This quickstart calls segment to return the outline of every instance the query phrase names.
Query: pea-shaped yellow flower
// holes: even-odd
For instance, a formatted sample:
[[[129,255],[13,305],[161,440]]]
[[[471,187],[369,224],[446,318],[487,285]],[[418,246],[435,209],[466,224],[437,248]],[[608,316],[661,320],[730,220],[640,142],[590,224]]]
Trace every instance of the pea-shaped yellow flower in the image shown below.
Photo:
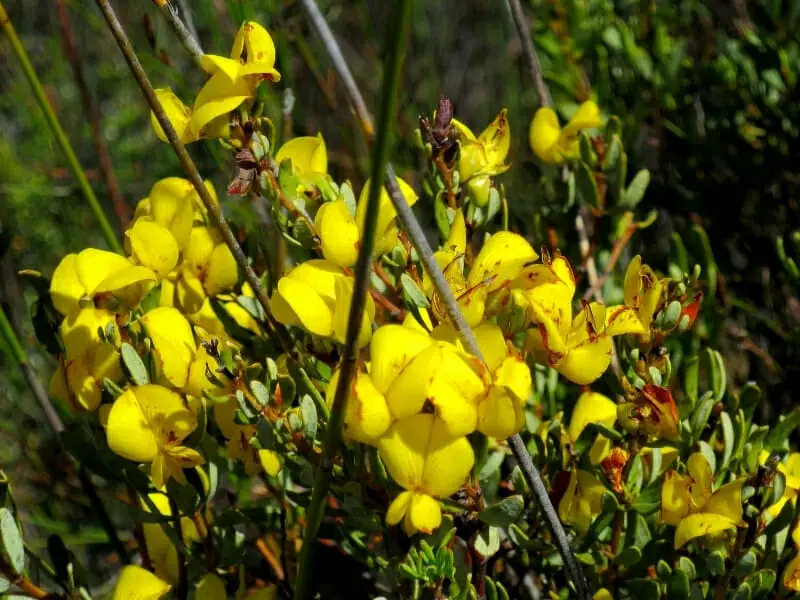
[[[784,569],[782,576],[782,580],[783,584],[786,589],[796,593],[800,592],[800,553],[797,553],[789,562]]]
[[[81,306],[101,306],[109,303],[112,298],[129,306],[135,306],[148,290],[151,283],[156,281],[157,276],[151,269],[134,263],[122,256],[111,252],[90,248],[75,254],[69,254],[63,258],[55,270],[51,282],[50,290],[54,306],[62,314],[67,316],[78,311]]]
[[[368,179],[359,197],[354,216],[343,198],[322,204],[319,209],[315,218],[315,225],[321,241],[321,249],[324,257],[341,268],[352,267],[356,262],[361,240],[364,234],[364,222],[370,184]],[[375,251],[376,256],[388,253],[398,243],[398,231],[396,221],[397,214],[385,187],[379,196],[379,212],[376,228]],[[409,206],[413,206],[419,198],[411,187],[400,178],[398,184],[403,195]]]
[[[278,281],[277,289],[271,300],[271,308],[276,319],[283,324],[299,326],[313,334],[326,338],[332,338],[339,342],[344,343],[350,306],[353,293],[353,278],[347,275],[338,267],[330,261],[319,259],[313,259],[300,264]],[[375,307],[371,297],[367,295],[358,342],[360,348],[368,343],[372,333],[371,328],[375,313]]]
[[[478,206],[484,206],[488,203],[491,178],[508,170],[510,166],[504,163],[510,148],[510,127],[507,116],[507,109],[503,109],[478,137],[463,123],[455,119],[451,121],[459,133],[460,153],[458,170],[462,182],[466,183],[471,195]]]
[[[181,444],[193,432],[197,425],[196,418],[184,399],[178,394],[161,386],[149,384],[129,389],[116,399],[109,412],[106,427],[109,448],[120,456],[139,463],[150,463],[150,472],[154,485],[160,489],[171,476],[183,484],[186,480],[182,469],[203,464],[204,460],[197,451]]]
[[[175,545],[166,534],[164,527],[174,527],[172,523],[143,522],[142,527],[147,551],[157,576],[170,584],[175,585],[179,583],[179,567],[177,551]],[[180,519],[182,540],[188,545],[203,540],[192,519],[183,515]],[[148,494],[148,499],[160,514],[169,517],[173,516],[168,496],[163,493],[155,492]],[[147,502],[142,501],[142,509],[148,512],[151,510]]]
[[[166,384],[179,388],[183,388],[187,382],[190,366],[193,360],[197,349],[191,326],[185,316],[176,309],[171,307],[158,307],[145,314],[141,320],[147,334],[153,344],[153,352],[159,377],[163,379]]]
[[[785,476],[785,486],[782,496],[765,511],[772,519],[776,518],[780,513],[788,501],[794,506],[800,489],[800,453],[794,452],[788,455],[783,462],[778,463],[777,470]],[[765,464],[769,456],[769,452],[762,451],[759,458],[762,465]],[[793,537],[798,536],[795,540],[800,546],[800,529],[794,528],[792,532]]]
[[[662,488],[660,518],[661,522],[677,527],[674,543],[676,550],[691,540],[704,535],[713,535],[744,524],[742,517],[742,494],[743,480],[735,481],[713,491],[713,472],[710,464],[703,454],[695,453],[690,456],[687,462],[688,474],[682,475],[673,470],[667,472]]]
[[[160,280],[164,278],[176,267],[179,256],[179,247],[171,232],[165,227],[147,218],[141,218],[136,221],[130,229],[126,231],[125,236],[132,262],[142,265],[152,270]]]
[[[632,402],[625,402],[618,406],[617,418],[624,429],[632,433],[669,440],[677,440],[679,436],[679,416],[677,406],[669,389],[648,383],[639,392]]]
[[[593,101],[585,101],[566,126],[562,129],[555,111],[548,107],[538,109],[531,123],[529,133],[529,143],[534,152],[542,161],[552,164],[562,164],[566,159],[574,157],[577,153],[578,145],[578,135],[583,130],[599,127],[601,123],[599,107]]]
[[[161,88],[154,90],[168,120],[184,145],[195,141],[199,139],[192,131],[190,127],[191,111],[170,88]],[[151,110],[151,125],[156,135],[160,141],[167,143],[168,140],[164,131],[154,113]]]
[[[474,328],[487,315],[493,315],[502,311],[508,301],[512,283],[519,277],[525,266],[539,257],[524,237],[511,232],[501,231],[489,237],[474,260],[468,275],[465,275],[464,257],[466,246],[466,229],[463,214],[458,211],[452,224],[448,239],[443,248],[434,255],[456,297],[467,323]],[[422,286],[431,301],[434,315],[441,321],[447,321],[446,312],[436,292],[431,278],[426,272]]]
[[[50,395],[65,402],[77,411],[94,411],[100,406],[104,377],[118,382],[122,377],[118,348],[120,341],[115,315],[103,309],[84,308],[64,318],[60,327],[60,334],[65,347],[65,355],[51,379],[49,387]],[[105,343],[99,336],[99,330],[113,333]]]
[[[559,503],[558,510],[559,516],[564,523],[571,525],[580,533],[585,533],[589,528],[593,519],[602,512],[602,496],[606,489],[605,485],[594,475],[590,472],[578,469],[573,469],[570,474],[570,478],[566,490]]]
[[[301,177],[319,175],[326,175],[328,171],[328,158],[326,145],[322,134],[318,132],[317,136],[302,136],[291,139],[282,145],[275,155],[275,162],[279,165],[290,159],[293,173]]]
[[[358,372],[354,378],[347,403],[343,433],[344,438],[376,446],[381,435],[386,432],[392,421],[392,416],[385,398],[376,388],[368,373]],[[326,403],[332,407],[340,373],[337,369],[327,386]],[[380,328],[373,338],[373,348],[376,339],[379,339]]]
[[[169,593],[172,586],[149,571],[137,565],[128,565],[123,567],[113,593],[113,600],[159,600]]]
[[[661,301],[664,284],[656,275],[654,271],[647,265],[642,263],[641,256],[637,255],[630,262],[626,270],[624,281],[624,294],[625,304],[635,309],[644,330],[643,337],[647,340],[650,336],[650,328],[655,313]]]
[[[200,136],[204,127],[213,120],[234,110],[244,101],[255,97],[257,87],[262,80],[279,81],[281,76],[274,67],[275,59],[275,45],[269,33],[259,24],[251,21],[243,24],[239,30],[232,46],[229,58],[215,55],[204,55],[201,60],[201,66],[212,76],[199,92],[193,107],[190,122],[190,127],[193,135]]]
[[[206,210],[193,185],[189,180],[177,177],[169,177],[160,180],[153,185],[147,198],[143,199],[137,204],[134,217],[137,221],[141,218],[148,217],[157,224],[168,229],[177,243],[179,250],[183,251],[189,243],[192,230],[195,225],[202,225],[205,217]],[[212,183],[206,179],[204,184],[214,202],[218,204],[218,199]]]
[[[462,486],[474,464],[474,454],[471,446],[465,437],[454,437],[450,435],[441,420],[432,414],[421,413],[396,422],[380,440],[379,445],[380,455],[391,476],[404,490],[390,505],[386,518],[388,524],[393,525],[403,521],[403,527],[409,535],[419,532],[430,533],[440,526],[441,520],[441,510],[436,498],[451,496]]]

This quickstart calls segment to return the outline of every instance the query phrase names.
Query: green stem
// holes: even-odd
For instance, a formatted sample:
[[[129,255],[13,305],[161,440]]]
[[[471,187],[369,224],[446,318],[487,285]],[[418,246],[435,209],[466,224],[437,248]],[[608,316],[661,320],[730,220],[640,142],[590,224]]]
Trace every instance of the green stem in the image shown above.
[[[50,426],[56,434],[57,440],[61,446],[60,435],[64,432],[65,427],[46,391],[29,362],[26,354],[1,305],[0,307],[0,333],[10,349],[13,358],[18,364],[28,384],[43,412]],[[99,520],[121,560],[125,564],[129,564],[130,560],[127,550],[120,538],[112,521],[89,476],[79,464],[75,457],[69,454],[74,466],[77,470],[80,482],[97,514]]]
[[[365,220],[364,232],[354,274],[354,291],[349,313],[344,349],[330,418],[323,447],[323,458],[317,470],[307,518],[295,592],[295,600],[305,600],[312,597],[313,587],[313,564],[319,528],[322,522],[333,469],[333,463],[342,441],[342,428],[352,381],[357,369],[358,351],[358,341],[366,299],[372,265],[379,208],[379,200],[385,177],[393,126],[397,111],[397,98],[412,6],[412,0],[398,0],[395,8],[396,12],[389,45],[381,94],[381,102]]]
[[[42,110],[49,127],[66,157],[70,167],[91,209],[98,221],[107,244],[113,251],[123,254],[123,248],[100,203],[89,183],[85,173],[49,101],[38,77],[30,61],[29,57],[16,32],[3,4],[0,0],[0,27],[6,34],[33,92],[35,98]]]

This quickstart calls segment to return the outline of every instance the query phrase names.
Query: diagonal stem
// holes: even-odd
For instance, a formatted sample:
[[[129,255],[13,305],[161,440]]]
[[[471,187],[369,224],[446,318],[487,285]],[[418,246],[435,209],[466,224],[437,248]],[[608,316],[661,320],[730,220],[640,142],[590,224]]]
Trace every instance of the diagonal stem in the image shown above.
[[[57,142],[63,152],[72,171],[95,217],[99,223],[104,237],[109,247],[116,252],[123,254],[123,249],[113,228],[107,218],[100,203],[93,190],[65,132],[61,126],[25,49],[21,42],[1,0],[0,1],[0,30],[4,31],[31,87],[35,98],[43,112],[47,123]]]
[[[196,166],[169,120],[124,30],[108,0],[97,0],[97,4],[104,16],[141,90],[185,171],[226,244],[231,251],[238,266],[243,272],[266,316],[265,321],[266,330],[269,337],[277,342],[285,352],[294,355],[294,345],[284,327],[274,319],[271,312],[268,296],[221,211],[220,207],[213,199],[205,186]]]
[[[64,424],[51,401],[46,389],[38,378],[3,308],[0,305],[0,337],[4,338],[11,352],[12,357],[17,363],[25,379],[51,428],[56,435],[56,439],[62,449],[66,452],[77,471],[80,482],[91,504],[97,512],[98,519],[105,530],[113,547],[124,564],[129,564],[130,560],[127,550],[122,542],[110,517],[95,487],[88,474],[73,455],[63,448],[61,436],[65,430]]]
[[[313,577],[312,573],[314,556],[319,529],[323,518],[332,473],[333,463],[342,441],[342,428],[353,379],[357,369],[358,351],[358,342],[371,274],[379,209],[379,200],[385,178],[393,126],[397,110],[397,98],[412,6],[412,0],[398,0],[396,6],[395,25],[392,29],[381,94],[380,109],[365,219],[364,229],[354,275],[354,291],[349,313],[345,342],[335,394],[323,449],[323,456],[317,471],[308,513],[295,592],[295,600],[305,600],[311,597]]]
[[[387,178],[386,182],[390,197],[401,221],[426,270],[432,278],[437,293],[442,301],[451,320],[467,349],[476,356],[482,356],[473,333],[467,324],[453,294],[433,256],[433,252],[419,224],[399,188],[392,165],[386,163]],[[582,599],[590,598],[584,575],[570,548],[567,536],[550,499],[540,474],[527,451],[521,438],[518,434],[508,438],[511,448],[535,497],[543,512],[558,549],[565,563],[578,595]],[[374,130],[371,117],[341,50],[315,0],[301,0],[302,5],[318,35],[322,40],[338,75],[342,82],[364,132],[368,139],[372,138]]]
[[[184,47],[198,65],[204,53],[191,29],[180,20],[177,7],[171,5],[170,0],[154,0],[155,5],[158,7]]]

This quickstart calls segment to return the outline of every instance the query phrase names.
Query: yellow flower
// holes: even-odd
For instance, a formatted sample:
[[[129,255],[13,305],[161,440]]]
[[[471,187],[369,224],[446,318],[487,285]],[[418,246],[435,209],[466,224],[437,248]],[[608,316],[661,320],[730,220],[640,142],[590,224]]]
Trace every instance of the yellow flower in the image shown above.
[[[516,283],[515,300],[519,305],[527,307],[528,317],[536,326],[528,330],[525,345],[538,361],[551,366],[576,384],[587,385],[600,378],[611,362],[612,344],[611,337],[628,333],[641,334],[643,329],[634,309],[625,305],[608,307],[596,302],[587,305],[572,319],[572,298],[575,291],[575,283],[571,268],[565,258],[558,256],[549,261],[527,267]]]
[[[300,326],[315,335],[327,338],[333,338],[340,343],[344,343],[350,306],[353,293],[353,278],[344,274],[342,270],[330,261],[314,258],[299,265],[278,281],[277,289],[271,300],[271,307],[276,320],[287,325]],[[358,342],[360,348],[368,343],[372,333],[371,326],[374,320],[375,308],[372,298],[367,295]]]
[[[625,304],[635,309],[645,331],[644,337],[649,340],[650,334],[650,328],[655,313],[660,303],[664,286],[663,282],[659,280],[653,270],[647,265],[642,263],[641,256],[637,255],[631,261],[626,270],[624,281],[624,294]]]
[[[344,438],[376,446],[378,442],[378,438],[386,432],[392,421],[392,416],[384,396],[378,391],[369,375],[363,372],[358,372],[352,383],[346,410],[343,434]],[[340,371],[336,369],[327,388],[326,401],[332,408],[339,379]],[[373,338],[371,350],[375,349],[375,340],[379,339],[380,328]]]
[[[113,593],[113,600],[158,600],[166,595],[170,591],[172,586],[145,569],[137,565],[128,565],[123,567]]]
[[[179,254],[178,244],[168,229],[147,218],[142,218],[137,220],[125,234],[132,262],[142,265],[152,270],[160,280],[164,278],[177,266]]]
[[[436,498],[450,496],[462,486],[474,463],[474,454],[471,446],[465,437],[454,437],[450,435],[441,420],[431,414],[421,413],[396,422],[379,441],[380,455],[391,476],[405,491],[396,497],[389,507],[386,518],[388,525],[398,524],[402,519],[405,531],[410,535],[418,532],[431,533],[441,524],[441,510]]]
[[[593,101],[585,101],[566,126],[562,129],[556,114],[551,108],[545,107],[538,109],[531,123],[529,134],[529,143],[534,152],[542,161],[552,164],[562,164],[567,158],[571,158],[577,154],[578,136],[581,130],[599,127],[601,123],[599,107]]]
[[[170,297],[170,286],[162,287],[162,304],[171,305],[177,298],[177,303],[188,315],[200,311],[206,299],[232,289],[238,281],[238,267],[232,254],[215,227],[194,227],[191,231],[187,245],[184,251],[184,260],[179,270],[179,277],[174,285],[174,297]]]
[[[281,76],[274,67],[275,59],[275,48],[273,40],[265,28],[254,22],[246,22],[241,27],[234,41],[229,58],[215,55],[204,55],[201,60],[201,65],[211,76],[196,98],[190,121],[190,127],[193,135],[200,136],[204,127],[213,120],[234,110],[244,101],[255,97],[257,87],[262,80],[279,81]]]
[[[176,309],[171,307],[158,307],[145,314],[141,319],[148,336],[152,340],[157,372],[168,384],[178,388],[183,388],[187,382],[190,366],[194,358],[197,348],[191,326],[185,316]]]
[[[326,144],[320,132],[315,136],[305,136],[293,138],[282,145],[275,155],[275,162],[279,165],[290,159],[293,173],[299,176],[318,175],[325,175],[328,171],[328,160]]]
[[[504,337],[501,329],[493,323],[483,322],[473,330],[479,348],[491,377],[484,393],[478,400],[476,429],[488,436],[500,439],[504,439],[520,431],[524,423],[524,407],[530,397],[532,386],[530,369]],[[456,331],[450,324],[437,326],[432,335],[437,339],[450,342],[462,349],[462,344]]]
[[[605,485],[590,472],[578,469],[572,469],[570,479],[564,495],[559,503],[558,510],[559,516],[564,523],[571,525],[579,532],[583,533],[587,531],[593,519],[602,512],[602,496],[606,489]]]
[[[203,464],[204,460],[196,450],[181,445],[184,439],[192,433],[197,425],[195,416],[181,396],[161,386],[149,384],[129,389],[116,399],[108,415],[106,430],[109,447],[120,456],[139,463],[150,463],[151,476],[156,487],[161,488],[171,477],[185,484],[184,468]]]
[[[777,470],[784,475],[786,481],[783,494],[776,502],[766,509],[765,513],[773,519],[778,516],[787,502],[791,502],[794,506],[800,487],[800,453],[794,452],[788,455],[784,462],[778,463]],[[761,465],[764,465],[769,457],[769,452],[763,450],[759,456]],[[793,538],[800,535],[800,531],[796,528],[792,531]],[[800,543],[800,536],[795,541]]]
[[[230,458],[241,461],[248,475],[253,475],[262,470],[271,476],[276,476],[281,469],[280,457],[274,451],[266,449],[258,449],[250,442],[257,434],[257,425],[240,425],[235,422],[234,415],[239,406],[235,398],[214,407],[214,417],[219,428],[227,439],[226,450]]]
[[[580,395],[573,410],[568,429],[570,443],[575,444],[588,424],[598,423],[610,428],[616,423],[617,413],[617,404],[606,396],[596,392],[586,391]],[[592,465],[597,465],[609,454],[611,446],[611,441],[603,435],[598,435],[589,452],[590,461]]]
[[[620,404],[618,408],[617,416],[623,428],[632,433],[637,433],[669,440],[677,440],[679,436],[679,416],[676,404],[669,389],[650,384],[646,384],[639,392],[634,401]]]
[[[800,591],[800,552],[791,559],[784,569],[782,577],[783,584],[786,589],[796,593]]]
[[[81,306],[105,304],[112,297],[128,306],[135,306],[147,291],[149,284],[158,278],[152,270],[140,265],[136,265],[124,257],[111,252],[89,248],[77,254],[67,254],[55,269],[51,282],[50,290],[54,306],[62,314],[67,316],[78,311]]]
[[[65,347],[65,356],[51,379],[49,387],[50,395],[65,402],[77,411],[94,411],[100,406],[103,387],[103,379],[107,377],[114,382],[122,379],[122,372],[119,360],[118,348],[120,341],[115,315],[103,309],[85,308],[66,317],[60,327],[61,337]],[[105,332],[114,331],[108,344],[99,337],[100,328]]]
[[[503,109],[498,115],[477,138],[474,134],[466,125],[455,119],[451,121],[459,132],[460,150],[459,165],[458,169],[461,181],[466,183],[471,195],[475,200],[478,206],[485,206],[488,202],[489,191],[491,184],[491,177],[505,172],[509,167],[505,162],[510,146],[510,128],[507,117],[507,109]]]
[[[138,219],[148,217],[157,224],[168,229],[178,246],[179,250],[183,251],[189,243],[192,230],[195,225],[203,223],[206,211],[202,202],[193,185],[189,180],[177,177],[169,177],[160,180],[153,185],[147,198],[142,199],[137,205],[134,217]],[[218,199],[212,183],[207,179],[204,184],[215,204],[218,204]]]
[[[690,455],[687,464],[688,475],[681,475],[673,470],[667,472],[661,493],[661,506],[660,521],[677,527],[674,543],[676,549],[680,548],[692,539],[705,535],[713,535],[744,524],[742,517],[742,494],[743,480],[735,481],[713,491],[713,472],[707,459],[700,452]]]
[[[194,134],[190,127],[191,111],[174,93],[170,88],[159,88],[154,91],[170,123],[183,144],[187,144],[195,141],[200,138]],[[151,125],[155,133],[159,140],[166,143],[168,140],[164,131],[153,112],[151,110]]]
[[[178,554],[174,544],[164,530],[164,526],[174,528],[173,522],[168,523],[143,522],[142,527],[147,551],[153,565],[156,575],[167,582],[177,584],[179,580]],[[203,540],[192,519],[182,515],[180,519],[182,539],[188,547],[194,542]],[[168,496],[160,492],[148,493],[148,498],[159,514],[169,517],[173,516]],[[144,511],[151,512],[150,506],[142,500],[141,504]],[[204,474],[201,470],[197,469],[198,474]]]
[[[464,275],[464,257],[466,246],[466,230],[463,214],[457,211],[448,239],[443,248],[433,255],[443,271],[445,278],[453,291],[468,324],[473,328],[479,324],[486,314],[493,315],[503,310],[508,302],[512,283],[518,278],[526,264],[535,260],[538,256],[529,243],[522,237],[514,233],[504,231],[498,232],[488,238],[475,259],[468,275]],[[431,300],[433,311],[438,320],[447,321],[446,312],[435,290],[432,279],[425,272],[423,289]]]

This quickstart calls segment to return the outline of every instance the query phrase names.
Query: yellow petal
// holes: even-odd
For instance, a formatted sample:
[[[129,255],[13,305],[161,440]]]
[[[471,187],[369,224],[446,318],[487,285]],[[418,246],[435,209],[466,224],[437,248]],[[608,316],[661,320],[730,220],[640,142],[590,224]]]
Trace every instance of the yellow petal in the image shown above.
[[[341,343],[345,341],[353,294],[354,280],[348,276],[337,277],[335,284],[336,298],[333,316],[333,322],[334,338]],[[372,326],[375,316],[375,306],[372,298],[368,293],[365,298],[365,305],[361,317],[361,322],[357,344],[360,349],[368,344],[372,334]]]
[[[465,398],[455,386],[443,377],[439,376],[435,378],[428,388],[428,398],[434,406],[437,416],[450,436],[454,437],[466,435],[476,430],[478,417],[477,406],[474,400]]]
[[[419,353],[400,373],[391,384],[385,394],[390,409],[394,417],[398,419],[403,419],[419,412],[428,398],[431,384],[440,368],[443,360],[442,351],[439,345],[431,345]]]
[[[742,516],[742,493],[743,481],[739,480],[728,484],[722,487],[713,493],[704,507],[704,512],[713,513],[727,518],[739,525],[743,527],[744,523]]]
[[[641,334],[646,331],[636,312],[632,307],[625,305],[607,307],[605,318],[605,335],[612,336],[630,334]]]
[[[587,531],[593,518],[601,512],[601,506],[602,496],[606,488],[594,475],[586,471],[573,469],[570,476],[570,480],[565,493],[558,506],[559,515],[564,522],[571,525],[581,533]]]
[[[330,337],[333,333],[333,308],[307,283],[288,277],[284,277],[279,280],[276,292],[271,299],[270,303],[273,314],[278,321],[286,325],[301,326],[309,332],[322,337]]]
[[[465,124],[457,119],[451,119],[451,124],[455,127],[459,134],[459,136],[462,140],[473,141],[477,141],[477,138],[470,128]]]
[[[306,173],[328,173],[328,161],[326,145],[321,133],[316,136],[308,136],[293,138],[282,145],[275,156],[275,161],[279,165],[285,160],[291,160],[293,171],[299,175]]]
[[[504,389],[495,387],[491,390],[489,394],[478,406],[478,416],[477,429],[485,435],[499,439],[505,439],[520,431],[524,422],[524,415],[521,404]]]
[[[641,274],[642,260],[640,254],[632,258],[627,267],[624,278],[624,300],[626,305],[636,308],[639,306],[642,285]]]
[[[175,267],[178,261],[179,249],[177,243],[169,230],[155,222],[147,219],[138,219],[125,235],[130,245],[132,259],[155,272],[159,279],[165,278]]]
[[[301,281],[307,284],[328,303],[333,306],[336,301],[336,283],[337,279],[343,276],[344,272],[338,267],[330,261],[319,259],[313,259],[304,262],[299,265],[290,272],[288,276],[295,280]]]
[[[485,322],[474,328],[473,332],[479,348],[489,370],[494,373],[508,356],[509,352],[504,336],[500,327],[493,323]],[[457,343],[458,336],[454,328],[450,324],[437,327],[439,334],[433,333],[438,339],[447,339],[453,343]],[[447,328],[448,338],[443,338],[440,337],[443,326]]]
[[[265,472],[270,476],[275,476],[281,471],[281,463],[278,454],[271,450],[262,449],[258,451],[258,458]]]
[[[413,490],[422,485],[429,440],[435,419],[433,415],[419,413],[394,423],[384,436],[380,438],[378,447],[380,455],[389,473],[398,485],[408,490]]]
[[[568,430],[569,439],[574,443],[579,438],[586,426],[592,423],[600,423],[610,428],[616,422],[617,408],[616,403],[606,396],[596,392],[583,392],[579,398],[573,410]]]
[[[473,179],[475,175],[484,171],[489,166],[489,162],[484,145],[476,140],[461,138],[460,143],[459,168],[459,174],[462,180],[465,181]]]
[[[155,280],[155,274],[143,267],[136,267],[126,258],[116,253],[89,248],[77,255],[74,265],[77,276],[88,296],[93,296],[97,293],[110,292],[116,292],[129,285],[147,280]]]
[[[691,484],[691,479],[680,475],[675,470],[671,470],[666,473],[663,485],[661,491],[661,504],[660,521],[670,525],[677,526],[688,514],[690,510],[689,501],[689,488]]]
[[[86,293],[86,289],[78,277],[76,269],[76,254],[67,254],[59,263],[54,272],[51,281],[50,288],[50,292],[54,306],[62,315],[66,316],[78,310],[80,300]]]
[[[48,386],[48,395],[53,398],[71,405],[72,403],[71,394],[67,385],[66,372],[63,363],[60,361],[50,380]]]
[[[399,523],[404,517],[409,507],[412,498],[413,492],[409,491],[404,491],[395,498],[390,505],[387,511],[386,518],[386,523],[391,526]]]
[[[219,236],[215,229],[208,227],[194,227],[190,232],[189,240],[184,252],[185,267],[189,269],[195,276],[201,279],[204,278],[206,270],[216,247],[221,243]]]
[[[170,591],[171,586],[152,573],[141,567],[136,565],[128,565],[123,567],[113,593],[113,600],[157,600],[165,596]]]
[[[159,442],[149,420],[149,405],[142,406],[133,390],[128,390],[116,399],[108,416],[106,432],[110,449],[122,457],[138,462],[151,462],[159,453]]]
[[[256,22],[248,21],[243,24],[238,32],[231,50],[230,58],[243,63],[243,70],[247,67],[253,67],[252,72],[263,72],[271,80],[275,82],[280,81],[280,74],[273,68],[276,54],[275,46],[271,36],[266,29]]]
[[[209,297],[215,296],[224,291],[228,291],[234,287],[238,280],[238,267],[236,261],[227,245],[223,244],[219,244],[215,248],[210,258],[204,284],[205,290]]]
[[[377,257],[391,250],[393,240],[384,238],[389,227],[397,215],[388,192],[385,187],[381,191],[379,198],[379,210],[376,231],[376,240],[375,253]],[[371,181],[368,179],[362,190],[357,203],[356,220],[361,238],[363,238],[364,221],[366,214],[366,208]],[[401,178],[396,179],[401,192],[409,206],[413,206],[419,198],[416,192]]]
[[[160,180],[151,188],[149,197],[150,215],[155,222],[170,230],[178,246],[182,250],[188,245],[192,229],[194,216],[194,208],[191,197],[194,192],[194,186],[188,180],[176,177],[169,177]]]
[[[346,438],[377,446],[377,439],[386,432],[392,421],[392,417],[385,399],[377,390],[368,374],[360,372],[355,377],[347,405],[344,434]],[[330,407],[333,403],[340,373],[337,369],[327,386],[326,401]]]
[[[451,495],[461,488],[474,465],[474,454],[471,446],[466,437],[451,437],[444,423],[432,415],[421,415],[426,416],[432,421],[426,446],[426,458],[422,475],[421,490],[432,496],[439,497],[446,497]],[[411,416],[408,421],[416,418]]]
[[[588,453],[590,462],[593,465],[598,465],[610,454],[612,447],[612,441],[602,435],[598,435],[592,445]]]
[[[416,356],[434,343],[431,337],[421,329],[413,329],[399,325],[384,325],[376,330],[372,338],[370,349],[371,364],[370,369],[370,377],[378,393],[385,394],[399,374],[411,361]]]
[[[406,513],[404,524],[404,528],[409,535],[418,532],[430,534],[440,526],[441,522],[441,510],[437,501],[432,497],[426,494],[415,494],[411,496],[410,504]]]
[[[359,247],[359,229],[343,198],[332,202],[324,203],[319,209],[315,218],[315,226],[320,237],[323,256],[338,266],[344,268],[353,266],[357,259]]]
[[[713,472],[710,464],[707,458],[701,452],[696,452],[691,455],[687,461],[687,470],[690,476],[694,481],[692,488],[692,493],[693,499],[697,508],[703,508],[706,502],[710,497],[712,493],[713,479]]]
[[[510,127],[507,116],[507,109],[504,108],[479,136],[478,141],[483,145],[486,150],[486,155],[490,166],[497,166],[502,165],[510,149]]]
[[[255,95],[255,86],[248,78],[238,78],[232,83],[225,71],[219,69],[206,83],[199,93],[195,101],[190,122],[190,127],[194,136],[200,136],[204,127],[217,117],[224,115],[236,109],[241,103]]]
[[[473,263],[467,282],[470,287],[486,281],[488,293],[493,293],[503,288],[508,289],[511,282],[516,279],[521,272],[524,265],[537,259],[537,254],[527,240],[521,236],[512,232],[500,231],[491,236],[486,242]]]
[[[202,281],[193,273],[187,265],[184,265],[180,271],[181,275],[175,286],[175,295],[177,299],[177,305],[173,302],[163,302],[159,304],[162,306],[171,306],[175,305],[194,318],[198,312],[202,312],[207,308],[208,315],[214,320],[218,322],[218,320],[212,309],[205,292]],[[166,280],[162,281],[163,286]]]
[[[168,120],[178,136],[185,145],[197,139],[193,134],[189,127],[189,123],[191,116],[191,111],[174,93],[170,88],[162,88],[154,90],[155,94],[163,109]],[[154,113],[151,110],[151,125],[155,133],[159,140],[166,143],[168,140],[164,131]]]
[[[564,356],[555,366],[557,370],[574,383],[581,385],[587,385],[598,379],[607,369],[611,361],[612,343],[610,337],[602,336],[593,340],[589,340],[576,347],[569,348]]]
[[[238,77],[241,64],[238,59],[224,57],[217,55],[206,54],[201,57],[200,61],[200,65],[208,74],[213,75],[220,71],[225,77],[229,83],[233,83]]]
[[[691,540],[701,536],[719,533],[732,528],[736,526],[736,522],[726,517],[709,513],[696,513],[688,516],[681,521],[677,528],[675,536],[674,545],[675,549],[679,549]]]
[[[119,335],[114,314],[106,310],[93,308],[85,308],[65,318],[62,322],[60,328],[61,337],[65,347],[65,359],[70,360],[77,359],[102,344],[99,334],[98,329],[106,330],[111,326],[114,332],[113,336],[115,343],[119,345]]]
[[[550,108],[545,107],[537,110],[530,126],[529,133],[529,142],[532,149],[537,156],[544,162],[555,164],[559,164],[564,161],[557,149],[557,143],[561,134],[561,130],[556,113]]]
[[[90,371],[90,367],[85,356],[79,359],[73,360],[68,363],[66,367],[66,377],[68,386],[72,393],[73,406],[78,410],[89,411],[94,411],[100,406],[102,391],[97,379]]]
[[[800,453],[796,452],[792,452],[786,459],[785,463],[778,468],[785,474],[787,487],[794,489],[800,489]]]
[[[602,122],[600,116],[600,110],[596,103],[590,100],[582,103],[578,110],[565,127],[563,133],[566,136],[571,137],[576,135],[581,131],[585,129],[591,129],[599,127]]]
[[[158,307],[143,316],[142,321],[154,346],[154,353],[159,371],[170,384],[178,388],[186,386],[190,365],[196,351],[196,346],[192,330],[188,320],[177,309],[170,307]]]
[[[526,404],[530,396],[532,388],[532,379],[530,370],[527,364],[521,358],[514,356],[510,356],[504,360],[502,364],[495,374],[494,379],[494,385],[502,387],[510,393],[522,407]]]
[[[795,592],[800,592],[800,552],[792,558],[786,566],[783,572],[782,577],[783,584],[786,589]]]

